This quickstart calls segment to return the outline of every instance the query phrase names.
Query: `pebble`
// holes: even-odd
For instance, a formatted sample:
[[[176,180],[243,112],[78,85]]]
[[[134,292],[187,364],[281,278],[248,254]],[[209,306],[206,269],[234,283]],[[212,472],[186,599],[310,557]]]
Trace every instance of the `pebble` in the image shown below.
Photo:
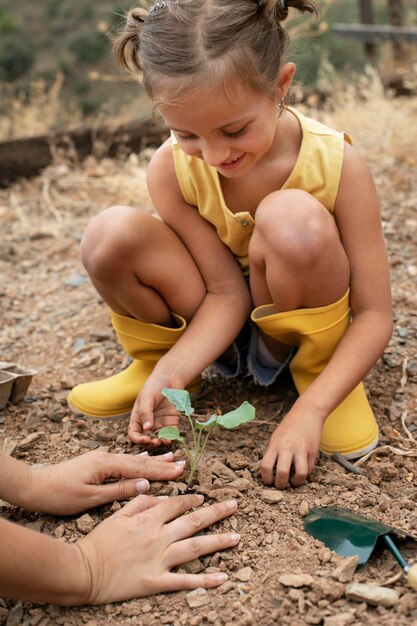
[[[19,626],[21,623],[23,616],[24,610],[23,612],[23,607],[22,602],[18,602],[18,603],[13,606],[13,607],[9,612],[6,624],[6,626]]]
[[[346,587],[346,598],[362,602],[364,601],[372,605],[380,605],[386,607],[391,607],[396,605],[399,601],[399,595],[395,590],[384,587],[374,585],[358,583],[352,583]]]
[[[73,274],[63,281],[64,285],[70,287],[77,287],[81,286],[85,281],[86,283],[87,277],[84,275],[77,274]]]
[[[263,502],[270,504],[274,504],[280,502],[284,497],[282,491],[281,491],[273,489],[269,490],[263,490],[262,493],[261,498]]]
[[[197,558],[181,565],[181,569],[188,573],[193,574],[197,574],[203,571],[204,567],[200,560]]]
[[[333,616],[325,617],[323,624],[323,626],[347,626],[351,624],[356,621],[355,615],[350,612],[344,612]]]
[[[77,529],[86,534],[90,532],[94,529],[95,525],[95,523],[92,517],[89,514],[85,514],[76,520]]]
[[[40,439],[43,437],[44,433],[42,432],[36,432],[30,434],[21,441],[18,443],[17,448],[19,451],[26,451],[32,448],[35,443]]]
[[[337,580],[342,583],[346,583],[351,581],[353,577],[359,562],[359,556],[352,556],[347,558],[343,559],[342,563],[335,569],[333,573],[333,577]]]
[[[251,578],[253,574],[253,571],[251,567],[246,567],[239,569],[234,575],[239,581],[244,582],[248,582]]]
[[[210,597],[207,591],[203,588],[197,588],[190,592],[186,595],[186,599],[187,603],[190,608],[197,608],[205,605],[210,603]]]
[[[278,579],[279,582],[286,587],[292,587],[299,588],[305,586],[309,587],[314,583],[314,579],[311,575],[305,574],[282,574]]]
[[[299,514],[303,517],[304,517],[308,514],[309,510],[309,506],[307,502],[306,501],[302,501],[299,507]]]
[[[228,484],[228,486],[236,489],[241,492],[248,490],[252,485],[251,481],[248,480],[243,478],[239,478],[235,480]]]

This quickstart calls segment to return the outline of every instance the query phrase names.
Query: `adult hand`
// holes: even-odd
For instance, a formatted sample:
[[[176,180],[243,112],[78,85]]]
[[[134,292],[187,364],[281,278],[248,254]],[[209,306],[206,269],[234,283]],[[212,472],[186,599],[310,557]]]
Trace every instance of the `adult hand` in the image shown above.
[[[290,478],[293,485],[298,486],[302,485],[313,468],[319,449],[323,421],[320,417],[309,414],[296,402],[273,433],[260,467],[260,472],[263,482],[267,485],[275,484],[278,489],[284,489],[288,486]]]
[[[174,480],[183,473],[184,462],[174,463],[172,453],[156,457],[144,455],[112,454],[97,450],[58,464],[47,466],[31,466],[28,470],[28,499],[22,504],[28,509],[60,515],[69,515],[116,500],[124,500],[145,492],[150,488],[148,480]],[[102,483],[110,478],[117,478],[115,482]]]
[[[86,596],[80,599],[82,603],[99,604],[130,599],[162,592],[201,587],[208,588],[217,586],[226,580],[227,575],[221,573],[201,574],[173,573],[172,568],[204,555],[236,545],[241,537],[235,533],[192,536],[203,529],[235,512],[237,505],[235,501],[227,501],[200,508],[186,515],[182,514],[202,503],[204,497],[197,495],[183,495],[164,500],[140,495],[103,522],[90,533],[75,544],[81,554],[80,563],[83,563]],[[117,536],[117,550],[113,545]]]

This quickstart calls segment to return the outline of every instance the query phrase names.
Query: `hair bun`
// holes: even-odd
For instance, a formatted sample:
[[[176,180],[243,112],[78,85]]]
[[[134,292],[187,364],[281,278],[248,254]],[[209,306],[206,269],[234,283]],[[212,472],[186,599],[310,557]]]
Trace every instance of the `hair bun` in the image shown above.
[[[257,0],[258,4],[265,13],[268,19],[274,23],[283,21],[287,18],[289,10],[291,7],[303,13],[306,12],[318,14],[318,9],[314,0]]]

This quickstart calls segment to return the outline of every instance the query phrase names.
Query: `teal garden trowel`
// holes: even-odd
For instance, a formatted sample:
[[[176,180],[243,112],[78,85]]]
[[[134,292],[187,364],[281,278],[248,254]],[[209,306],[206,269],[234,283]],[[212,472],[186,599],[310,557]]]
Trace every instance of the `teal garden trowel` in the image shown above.
[[[304,519],[304,527],[307,533],[324,543],[327,547],[343,557],[359,556],[359,565],[364,565],[371,556],[377,544],[382,541],[391,552],[406,574],[408,583],[412,588],[417,590],[417,564],[409,564],[399,550],[394,542],[392,535],[411,538],[417,540],[414,536],[358,514],[348,509],[333,507],[319,507],[311,510]]]

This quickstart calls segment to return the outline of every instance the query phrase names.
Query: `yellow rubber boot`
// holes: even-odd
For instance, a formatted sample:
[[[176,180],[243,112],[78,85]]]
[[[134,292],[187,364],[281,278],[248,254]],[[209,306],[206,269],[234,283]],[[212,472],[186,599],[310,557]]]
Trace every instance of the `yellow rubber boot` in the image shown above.
[[[301,394],[310,385],[326,366],[350,324],[349,290],[341,300],[327,306],[277,313],[275,305],[264,305],[256,308],[252,314],[252,319],[262,331],[281,343],[299,347],[289,366],[297,391]],[[378,427],[361,382],[327,418],[323,429],[320,450],[328,455],[338,452],[348,459],[359,458],[377,446],[378,440]]]
[[[179,326],[175,328],[171,328],[149,323],[145,323],[132,318],[111,312],[112,322],[120,342],[124,349],[134,360],[125,370],[108,378],[93,382],[80,384],[72,389],[67,398],[68,404],[74,412],[83,414],[87,417],[91,417],[103,419],[112,419],[128,417],[140,390],[159,360],[177,341],[184,334],[186,327],[186,320],[178,315],[173,315]],[[189,393],[196,393],[200,387],[200,376],[187,387]]]

